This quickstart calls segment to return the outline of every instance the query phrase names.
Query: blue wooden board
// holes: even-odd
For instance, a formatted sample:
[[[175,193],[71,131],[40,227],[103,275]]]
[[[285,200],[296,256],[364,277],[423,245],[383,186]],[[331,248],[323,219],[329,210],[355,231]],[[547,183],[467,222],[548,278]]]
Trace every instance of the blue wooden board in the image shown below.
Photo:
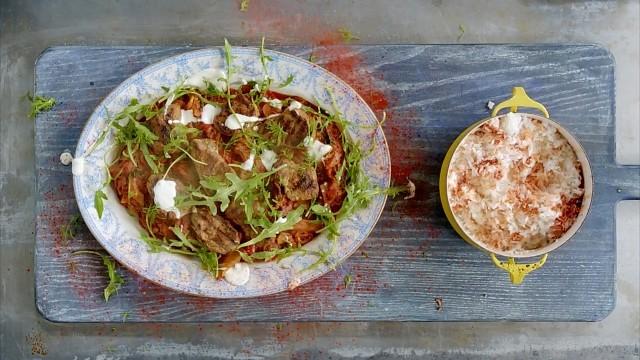
[[[71,169],[61,165],[57,157],[65,150],[73,151],[80,131],[96,105],[122,81],[135,72],[166,57],[194,49],[183,47],[53,47],[43,53],[35,66],[35,93],[57,98],[58,106],[36,118],[36,158],[38,191],[35,261],[37,309],[49,320],[64,322],[122,322],[285,321],[308,320],[337,321],[373,321],[377,320],[434,321],[518,320],[533,321],[593,321],[603,319],[614,308],[616,256],[614,225],[614,203],[624,198],[639,198],[638,168],[616,166],[614,159],[614,61],[608,51],[593,45],[366,45],[350,47],[363,60],[361,72],[372,76],[373,85],[391,99],[388,110],[393,116],[385,127],[397,173],[407,172],[418,187],[416,199],[390,201],[377,226],[362,248],[333,272],[296,290],[258,299],[230,300],[201,299],[160,288],[120,268],[127,284],[106,304],[101,295],[107,279],[99,258],[71,257],[72,250],[100,247],[84,227],[72,240],[60,236],[61,229],[78,211],[73,195]],[[568,128],[584,145],[592,164],[595,181],[594,202],[583,227],[569,243],[551,254],[545,266],[528,277],[521,286],[510,285],[507,274],[495,268],[485,254],[465,243],[450,229],[438,201],[438,174],[445,151],[456,136],[471,123],[487,116],[486,101],[507,99],[513,86],[524,86],[530,95],[547,106],[553,118]],[[278,49],[307,58],[311,50],[307,47],[282,47]],[[346,274],[354,280],[346,289],[343,283]],[[442,307],[436,306],[435,298],[442,300]]]

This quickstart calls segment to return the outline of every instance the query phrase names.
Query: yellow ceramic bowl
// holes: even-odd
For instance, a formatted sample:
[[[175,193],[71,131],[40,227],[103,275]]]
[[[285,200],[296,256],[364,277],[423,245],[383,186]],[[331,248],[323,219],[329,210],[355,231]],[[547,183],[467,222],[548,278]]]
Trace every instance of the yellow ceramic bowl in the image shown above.
[[[470,126],[457,137],[449,149],[443,162],[439,182],[440,196],[444,211],[454,230],[467,242],[489,253],[491,258],[495,265],[510,273],[511,281],[515,284],[519,284],[528,273],[542,266],[547,259],[548,253],[566,243],[578,230],[584,221],[589,210],[593,194],[593,181],[591,168],[584,149],[574,137],[565,129],[557,123],[549,119],[549,114],[544,106],[528,97],[523,88],[517,86],[513,91],[513,97],[495,106],[492,112],[492,117],[478,121]],[[526,113],[527,116],[540,121],[545,124],[555,127],[562,136],[567,140],[574,150],[581,165],[584,182],[584,194],[581,209],[574,223],[562,236],[551,243],[539,248],[525,251],[511,252],[491,249],[481,242],[474,239],[463,231],[451,209],[449,201],[447,188],[450,162],[460,143],[477,128],[497,117],[500,110],[508,108],[512,112],[517,112],[518,107],[534,108],[542,112],[543,116]],[[543,256],[537,262],[525,264],[519,264],[515,262],[515,258],[527,258],[536,256]],[[507,261],[499,261],[496,255],[509,257]]]

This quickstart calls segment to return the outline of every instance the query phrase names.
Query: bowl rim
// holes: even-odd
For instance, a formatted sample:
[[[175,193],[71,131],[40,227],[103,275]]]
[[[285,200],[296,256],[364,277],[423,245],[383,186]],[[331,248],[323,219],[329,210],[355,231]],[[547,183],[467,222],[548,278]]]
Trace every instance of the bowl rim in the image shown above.
[[[371,107],[351,85],[332,72],[318,65],[298,56],[277,50],[265,49],[265,53],[270,53],[285,57],[293,58],[299,62],[305,63],[309,66],[321,68],[326,75],[333,78],[345,88],[349,90],[365,107],[372,117],[376,119],[377,125],[374,131],[379,132],[382,141],[384,155],[389,165],[384,178],[384,185],[388,187],[391,183],[391,157],[387,138],[377,116]],[[173,287],[150,276],[144,271],[138,271],[106,248],[92,227],[89,227],[90,232],[105,251],[116,260],[119,264],[135,274],[142,277],[146,280],[167,289],[180,293],[198,297],[221,299],[236,299],[261,297],[276,294],[287,291],[287,288],[274,288],[258,294],[234,295],[230,296],[206,294],[187,289]],[[202,48],[187,50],[178,54],[172,55],[154,62],[133,73],[113,88],[95,107],[82,128],[78,141],[84,137],[89,130],[89,120],[98,113],[100,108],[104,108],[106,101],[112,98],[114,93],[128,80],[145,73],[152,67],[175,60],[190,54],[205,53],[215,50],[222,51],[223,46],[210,46]],[[336,257],[334,262],[322,266],[310,276],[296,286],[304,285],[325,275],[353,255],[367,239],[377,224],[385,208],[388,198],[387,194],[382,194],[380,206],[374,217],[373,225],[362,235],[362,240],[352,249]],[[74,175],[73,185],[76,204],[80,202],[78,187],[78,179]],[[254,46],[234,46],[232,50],[239,49],[243,51],[260,50]],[[84,155],[79,153],[79,147],[77,142],[74,157]],[[88,215],[84,208],[80,207],[80,212],[83,218]],[[314,240],[324,235],[320,234]],[[287,94],[286,90],[280,93]]]
[[[451,161],[462,143],[481,126],[495,119],[505,116],[507,114],[500,114],[477,121],[465,129],[461,134],[462,135],[452,146],[451,156],[446,163],[446,177],[443,185],[446,199],[446,206],[449,210],[453,218],[448,220],[455,222],[455,227],[461,231],[460,235],[462,236],[464,240],[478,247],[486,252],[507,257],[516,258],[525,258],[539,256],[546,254],[557,249],[566,243],[579,231],[590,211],[594,193],[594,181],[590,163],[586,152],[581,144],[574,135],[556,121],[541,115],[523,112],[515,112],[514,114],[527,116],[533,119],[537,119],[547,125],[553,126],[569,143],[573,150],[581,166],[584,192],[582,204],[579,213],[571,227],[561,236],[554,241],[540,248],[529,250],[505,251],[492,248],[482,242],[475,239],[467,234],[465,230],[460,224],[458,217],[451,207],[449,201],[448,180],[451,169]]]

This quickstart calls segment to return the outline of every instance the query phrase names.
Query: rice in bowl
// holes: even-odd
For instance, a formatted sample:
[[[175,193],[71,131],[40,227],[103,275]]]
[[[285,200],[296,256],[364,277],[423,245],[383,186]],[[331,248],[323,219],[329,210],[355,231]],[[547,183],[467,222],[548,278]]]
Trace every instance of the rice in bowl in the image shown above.
[[[453,214],[461,228],[469,237],[493,251],[519,253],[541,248],[556,241],[574,224],[580,212],[585,192],[583,170],[574,149],[564,136],[552,125],[522,113],[509,113],[491,119],[475,129],[464,138],[453,154],[447,176],[447,194]]]

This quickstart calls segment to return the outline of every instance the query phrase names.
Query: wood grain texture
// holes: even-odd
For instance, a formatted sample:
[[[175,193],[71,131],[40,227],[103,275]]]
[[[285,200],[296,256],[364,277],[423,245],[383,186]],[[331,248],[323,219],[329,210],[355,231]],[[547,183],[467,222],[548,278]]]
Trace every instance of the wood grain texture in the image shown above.
[[[57,157],[66,149],[73,151],[83,125],[95,107],[111,90],[134,72],[169,56],[193,49],[181,47],[52,47],[43,53],[36,66],[36,93],[55,97],[60,105],[36,119],[36,156],[38,196],[36,236],[36,305],[44,317],[52,321],[81,322],[158,321],[186,322],[207,321],[290,321],[297,320],[358,321],[381,320],[428,321],[516,320],[535,321],[592,321],[604,318],[615,305],[615,259],[614,204],[622,198],[639,197],[638,168],[616,166],[614,159],[614,61],[606,50],[590,45],[513,45],[453,46],[352,46],[352,50],[364,59],[365,71],[377,74],[376,85],[391,99],[389,112],[394,114],[386,131],[392,150],[394,167],[406,170],[418,187],[418,197],[411,201],[390,201],[375,230],[359,251],[332,273],[290,292],[256,299],[234,300],[211,300],[179,294],[152,284],[121,268],[126,285],[106,304],[101,293],[107,280],[99,257],[69,255],[73,250],[100,247],[85,228],[73,239],[66,241],[59,230],[78,210],[73,196],[71,169],[60,164]],[[567,127],[584,145],[592,164],[595,181],[594,203],[583,227],[571,241],[550,255],[547,265],[530,275],[521,286],[510,285],[507,274],[494,267],[487,256],[459,239],[448,224],[438,202],[438,175],[442,158],[453,139],[472,122],[488,116],[486,101],[507,99],[513,86],[524,86],[531,96],[547,106],[553,118]],[[310,49],[304,47],[285,47],[280,50],[307,58]],[[441,297],[445,306],[438,312],[433,299]],[[353,283],[345,289],[342,280],[349,273]]]

